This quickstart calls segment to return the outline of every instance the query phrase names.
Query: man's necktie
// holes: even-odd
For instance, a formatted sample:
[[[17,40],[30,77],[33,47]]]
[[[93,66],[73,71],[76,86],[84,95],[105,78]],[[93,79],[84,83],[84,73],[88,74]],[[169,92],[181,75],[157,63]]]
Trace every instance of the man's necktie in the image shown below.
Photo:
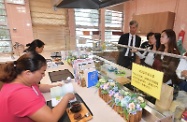
[[[130,46],[133,46],[133,36],[132,36],[130,44]],[[132,55],[131,50],[132,49],[129,49],[129,51],[128,56],[131,57],[131,53]]]

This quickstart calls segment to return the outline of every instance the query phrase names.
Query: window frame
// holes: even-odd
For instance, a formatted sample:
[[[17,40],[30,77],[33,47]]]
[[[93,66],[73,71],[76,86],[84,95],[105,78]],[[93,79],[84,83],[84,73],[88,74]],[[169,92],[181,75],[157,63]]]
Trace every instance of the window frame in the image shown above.
[[[116,43],[118,43],[118,41],[121,35],[123,28],[123,19],[124,15],[123,12],[111,10],[105,10],[105,33],[104,31],[105,35],[105,41]],[[113,21],[113,23],[119,23],[119,26],[118,27],[108,26],[106,20],[108,21]],[[111,20],[108,20],[108,18],[106,19],[106,16],[110,16],[106,14],[108,14],[108,12],[111,12]],[[121,18],[112,20],[112,16],[113,18],[118,17],[119,17]],[[120,34],[118,35],[112,33],[116,33],[115,32]],[[114,14],[117,13],[116,15]],[[111,34],[106,34],[109,33]],[[109,25],[111,25],[110,23]]]
[[[93,39],[92,39],[94,36],[94,32],[99,32],[99,23],[100,15],[100,11],[95,9],[74,9],[75,23],[76,42],[77,47],[93,47]],[[89,24],[89,22],[94,22],[93,24]],[[88,15],[83,16],[81,15],[86,14]],[[78,22],[76,18],[77,18],[79,19]],[[79,22],[81,21],[79,20],[84,20],[84,21]],[[86,21],[87,23],[88,24],[84,23],[84,22]],[[82,22],[85,24],[81,24],[81,22]],[[80,15],[77,13],[81,13]],[[80,19],[81,17],[83,19]],[[88,19],[86,20],[84,19]]]
[[[0,4],[3,6],[4,6],[3,8],[2,6],[0,9],[1,10],[5,11],[3,12],[5,13],[1,12],[3,13],[0,12],[0,17],[3,17],[4,17],[4,22],[3,20],[2,22],[3,18],[1,21],[1,18],[0,19],[0,53],[8,53],[12,52],[12,45],[10,31],[8,27],[6,10],[5,8],[5,2],[4,1],[0,1]]]

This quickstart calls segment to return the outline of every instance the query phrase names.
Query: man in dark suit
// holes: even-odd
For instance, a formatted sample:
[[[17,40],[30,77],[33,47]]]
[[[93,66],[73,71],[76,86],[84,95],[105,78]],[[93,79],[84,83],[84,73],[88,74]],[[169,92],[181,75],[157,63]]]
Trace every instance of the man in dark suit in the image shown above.
[[[133,20],[129,23],[130,28],[130,32],[128,33],[126,33],[122,35],[121,36],[118,42],[118,44],[130,46],[136,47],[140,47],[141,42],[141,38],[137,35],[136,34],[137,28],[138,30],[138,25],[137,21]],[[131,49],[129,48],[120,47],[118,48],[119,50],[119,55],[117,63],[118,64],[127,68],[131,69],[132,67],[132,61],[133,63],[136,59],[136,57],[135,53],[131,52]]]

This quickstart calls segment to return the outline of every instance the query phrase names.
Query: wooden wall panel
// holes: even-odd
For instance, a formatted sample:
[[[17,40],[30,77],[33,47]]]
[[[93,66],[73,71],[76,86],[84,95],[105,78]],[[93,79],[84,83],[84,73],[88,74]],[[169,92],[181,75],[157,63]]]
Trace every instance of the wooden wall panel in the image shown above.
[[[175,13],[171,12],[160,12],[158,13],[143,14],[139,15],[134,15],[133,18],[135,20],[139,23],[138,33],[141,34],[145,34],[145,35],[150,32],[154,32],[161,33],[163,30],[168,29],[173,29],[174,21],[175,17]]]

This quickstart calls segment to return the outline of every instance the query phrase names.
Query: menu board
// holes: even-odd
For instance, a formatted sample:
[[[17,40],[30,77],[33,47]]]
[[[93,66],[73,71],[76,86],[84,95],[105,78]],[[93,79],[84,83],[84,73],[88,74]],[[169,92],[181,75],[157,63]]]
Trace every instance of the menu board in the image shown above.
[[[132,85],[146,93],[156,98],[156,99],[160,99],[161,89],[163,80],[163,76],[164,76],[163,72],[158,71],[141,65],[133,63],[132,71],[132,75],[131,84]]]

